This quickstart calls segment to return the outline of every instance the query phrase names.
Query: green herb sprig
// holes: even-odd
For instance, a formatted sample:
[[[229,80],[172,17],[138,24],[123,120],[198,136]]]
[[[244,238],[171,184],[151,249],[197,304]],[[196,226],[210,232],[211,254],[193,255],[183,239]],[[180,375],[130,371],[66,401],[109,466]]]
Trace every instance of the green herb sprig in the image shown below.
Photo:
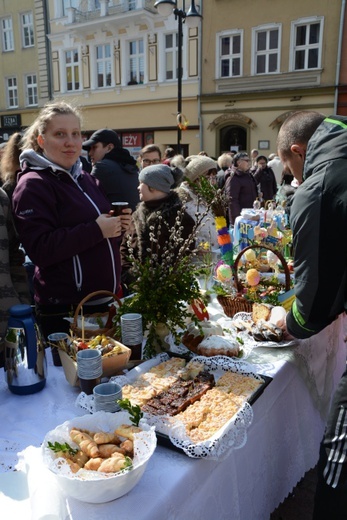
[[[73,455],[77,454],[78,450],[79,449],[73,449],[68,443],[64,443],[62,444],[56,441],[57,442],[52,443],[48,441],[48,446],[52,451],[56,453],[61,452],[67,452],[72,455]]]
[[[130,418],[131,422],[136,426],[138,426],[141,418],[143,417],[143,413],[138,405],[132,405],[129,399],[125,399],[117,400],[117,404],[123,409],[127,411],[128,411]]]

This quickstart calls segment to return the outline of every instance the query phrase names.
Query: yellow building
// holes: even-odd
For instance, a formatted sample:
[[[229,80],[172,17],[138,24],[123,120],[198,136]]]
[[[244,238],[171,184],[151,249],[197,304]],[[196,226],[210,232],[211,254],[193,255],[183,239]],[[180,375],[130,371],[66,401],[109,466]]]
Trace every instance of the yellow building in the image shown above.
[[[202,47],[201,124],[202,146],[212,156],[231,149],[249,150],[256,148],[265,155],[276,152],[276,139],[279,127],[288,114],[297,110],[318,110],[328,115],[336,112],[337,85],[340,71],[340,62],[337,58],[341,49],[342,41],[344,12],[342,8],[346,2],[339,0],[291,0],[264,1],[246,0],[209,0],[204,2]]]
[[[258,148],[266,155],[275,151],[278,128],[288,113],[300,109],[313,109],[328,114],[340,111],[346,104],[346,54],[343,47],[346,12],[344,0],[275,0],[196,0],[196,6],[202,16],[201,24],[195,29],[183,23],[182,67],[182,114],[177,121],[178,21],[173,14],[163,17],[154,6],[156,0],[15,0],[3,0],[0,5],[1,54],[0,71],[4,86],[0,91],[0,138],[29,125],[34,119],[39,108],[51,98],[60,98],[82,107],[84,132],[88,135],[102,127],[113,128],[121,134],[123,144],[135,155],[142,146],[153,141],[163,148],[177,145],[177,123],[187,122],[187,128],[181,135],[182,151],[185,155],[197,153],[202,150],[215,157],[225,150]],[[176,8],[188,10],[192,0],[178,0]]]
[[[38,112],[38,107],[48,101],[50,96],[50,82],[49,66],[50,60],[47,52],[46,37],[47,29],[43,0],[2,0],[0,7],[0,23],[1,43],[0,76],[2,80],[2,87],[0,91],[0,140],[7,141],[11,134],[31,124]]]

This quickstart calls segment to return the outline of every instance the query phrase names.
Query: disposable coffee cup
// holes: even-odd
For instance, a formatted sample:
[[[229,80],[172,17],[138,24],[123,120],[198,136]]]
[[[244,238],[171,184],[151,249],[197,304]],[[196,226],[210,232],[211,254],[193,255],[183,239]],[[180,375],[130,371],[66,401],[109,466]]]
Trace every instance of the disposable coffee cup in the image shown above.
[[[112,205],[113,216],[119,216],[122,214],[122,210],[127,208],[129,206],[128,202],[113,202]]]
[[[52,357],[54,366],[62,366],[61,359],[60,360],[59,349],[66,352],[70,339],[67,333],[59,332],[50,334],[47,338],[48,342],[51,348]]]
[[[129,359],[136,360],[142,359],[143,326],[142,325],[142,315],[137,313],[128,313],[121,316],[121,327],[122,343],[126,346],[131,349],[132,353]]]
[[[102,373],[102,359],[101,352],[96,349],[85,349],[77,352],[76,358],[77,364],[77,373],[80,383],[81,390],[87,394],[87,395],[91,395],[95,386],[99,384],[101,379]]]
[[[93,390],[94,402],[94,412],[100,411],[111,412],[111,413],[119,411],[120,407],[117,402],[119,400],[122,398],[122,390],[121,386],[115,383],[110,382],[106,383],[102,383],[95,386]]]

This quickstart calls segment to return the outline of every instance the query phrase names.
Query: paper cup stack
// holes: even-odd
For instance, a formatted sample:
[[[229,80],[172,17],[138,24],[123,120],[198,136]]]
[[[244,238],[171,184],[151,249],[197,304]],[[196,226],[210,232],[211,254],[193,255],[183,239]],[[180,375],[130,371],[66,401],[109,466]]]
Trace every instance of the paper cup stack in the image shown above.
[[[80,382],[81,390],[90,395],[96,385],[100,383],[100,379],[102,375],[102,360],[101,351],[94,349],[85,349],[77,352],[76,361],[77,359],[77,374],[79,378]]]
[[[121,325],[122,343],[128,347],[132,350],[132,359],[141,359],[141,355],[143,336],[142,319],[142,315],[137,313],[128,313],[121,316]]]
[[[122,388],[118,384],[114,383],[102,383],[94,387],[93,391],[94,399],[94,412],[100,411],[111,412],[115,412],[121,410],[116,401],[122,398]]]

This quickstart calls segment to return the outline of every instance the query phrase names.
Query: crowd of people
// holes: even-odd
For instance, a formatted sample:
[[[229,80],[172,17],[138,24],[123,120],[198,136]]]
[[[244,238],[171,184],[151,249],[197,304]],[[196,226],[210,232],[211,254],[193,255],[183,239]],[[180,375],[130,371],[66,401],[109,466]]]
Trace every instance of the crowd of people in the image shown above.
[[[204,215],[196,239],[198,243],[208,243],[212,249],[218,248],[218,238],[211,209],[199,190],[200,180],[204,178],[217,188],[224,191],[228,205],[228,220],[231,226],[243,208],[252,206],[256,197],[263,202],[274,198],[282,192],[266,157],[252,149],[251,160],[245,152],[224,152],[216,159],[204,151],[185,158],[171,147],[164,149],[155,144],[147,144],[135,159],[123,145],[115,130],[105,128],[95,131],[87,140],[83,140],[80,115],[74,107],[62,101],[47,104],[33,123],[24,133],[15,132],[1,148],[0,177],[1,183],[0,202],[7,201],[10,212],[6,220],[11,241],[10,250],[20,245],[18,256],[13,256],[13,262],[28,279],[28,290],[24,299],[17,294],[17,302],[27,301],[31,302],[44,336],[57,331],[69,331],[69,322],[63,319],[72,313],[81,300],[96,290],[104,290],[120,296],[126,294],[128,283],[131,278],[131,266],[127,263],[126,243],[132,243],[137,254],[144,256],[147,249],[149,229],[153,227],[159,212],[170,224],[184,205],[184,225],[188,236],[198,215]],[[110,300],[102,298],[88,302],[88,312],[103,312]],[[119,217],[113,217],[112,202],[127,202],[128,206]],[[0,337],[6,326],[6,312],[3,311]],[[281,178],[288,188],[290,182],[290,172]],[[288,189],[281,195],[284,201],[292,192]]]
[[[347,187],[343,173],[347,159],[346,118],[334,116],[327,118],[316,112],[299,112],[289,116],[280,129],[276,152],[266,157],[257,150],[222,153],[218,158],[211,157],[204,151],[185,158],[169,147],[163,152],[157,144],[146,145],[135,159],[123,146],[117,132],[102,128],[83,141],[80,115],[75,108],[63,101],[47,104],[24,134],[15,133],[1,150],[0,227],[1,245],[0,336],[3,340],[8,308],[15,303],[30,301],[31,289],[35,314],[45,337],[54,332],[68,331],[70,325],[64,318],[72,313],[83,298],[96,291],[105,291],[121,297],[131,276],[131,266],[123,253],[125,238],[140,259],[150,254],[149,237],[156,234],[160,215],[160,240],[165,242],[171,226],[179,212],[183,213],[182,223],[186,237],[190,234],[198,215],[203,215],[204,223],[196,239],[218,248],[218,239],[211,210],[200,189],[203,179],[224,192],[228,208],[229,226],[233,225],[243,208],[252,208],[255,200],[265,207],[268,201],[291,204],[290,216],[294,240],[295,289],[296,299],[287,317],[287,331],[295,337],[304,338],[317,333],[347,308],[347,257],[340,231],[347,214]],[[335,397],[321,451],[315,518],[345,518],[347,514],[346,498],[347,466],[347,435],[346,374],[344,374]],[[108,308],[109,297],[93,299],[86,304],[88,313],[103,312]],[[340,244],[340,254],[331,277],[329,244]],[[128,207],[117,217],[111,210],[113,202],[128,202]],[[25,257],[33,270],[25,270]],[[32,280],[26,281],[26,272]]]

